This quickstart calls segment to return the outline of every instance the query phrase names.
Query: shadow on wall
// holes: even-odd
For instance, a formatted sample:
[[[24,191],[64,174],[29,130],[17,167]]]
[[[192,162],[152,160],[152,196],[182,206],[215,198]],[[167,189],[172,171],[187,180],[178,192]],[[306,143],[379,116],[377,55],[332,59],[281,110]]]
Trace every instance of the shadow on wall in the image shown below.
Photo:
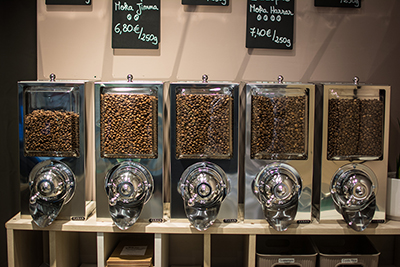
[[[7,245],[5,223],[18,212],[20,208],[19,201],[19,183],[18,179],[19,175],[18,162],[18,117],[17,94],[17,81],[22,80],[36,80],[36,64],[37,60],[36,53],[36,1],[28,0],[22,0],[17,2],[13,1],[0,1],[0,30],[2,41],[0,44],[0,56],[2,64],[0,64],[0,76],[2,84],[1,88],[0,107],[0,124],[2,125],[0,133],[0,163],[1,161],[0,175],[2,183],[0,187],[1,202],[8,205],[1,205],[0,222],[2,226],[0,230],[0,267],[7,267]]]
[[[373,64],[371,66],[370,74],[365,82],[374,84],[387,84],[391,86],[391,114],[390,123],[389,158],[389,171],[396,171],[396,160],[399,156],[400,152],[400,129],[398,121],[400,118],[400,107],[398,104],[400,97],[400,80],[398,77],[399,73],[398,64],[400,61],[400,38],[398,34],[400,22],[400,17],[396,15],[396,11],[400,9],[400,2],[396,0],[392,9],[388,23],[388,26],[382,42],[378,50],[383,52],[373,60]]]

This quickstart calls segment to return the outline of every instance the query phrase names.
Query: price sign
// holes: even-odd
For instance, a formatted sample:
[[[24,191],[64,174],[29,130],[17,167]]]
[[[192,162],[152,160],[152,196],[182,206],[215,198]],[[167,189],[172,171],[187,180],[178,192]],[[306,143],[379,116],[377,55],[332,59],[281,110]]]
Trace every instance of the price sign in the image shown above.
[[[339,7],[356,8],[360,8],[361,6],[361,0],[315,0],[314,3],[315,6],[326,7]]]
[[[46,0],[46,5],[91,5],[92,0]]]
[[[293,49],[293,40],[294,18],[295,14],[294,9],[294,0],[247,0],[247,16],[246,39],[246,48],[259,48],[282,49]]]
[[[229,6],[229,0],[182,0],[182,4],[185,5],[214,5],[225,6]]]
[[[160,0],[127,0],[121,1],[117,0],[113,0],[112,5],[113,14],[112,21],[112,48],[126,48],[149,49],[158,49],[160,40]]]

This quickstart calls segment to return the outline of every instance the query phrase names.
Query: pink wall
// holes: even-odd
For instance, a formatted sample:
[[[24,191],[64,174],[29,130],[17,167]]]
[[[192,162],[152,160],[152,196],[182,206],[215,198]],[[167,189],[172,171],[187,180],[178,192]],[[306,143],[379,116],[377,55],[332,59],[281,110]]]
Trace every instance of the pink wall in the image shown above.
[[[38,78],[47,80],[50,73],[54,71],[59,79],[98,79],[104,81],[125,79],[127,73],[132,73],[138,80],[200,80],[203,73],[207,73],[211,80],[241,81],[246,80],[263,80],[274,81],[280,73],[288,81],[311,82],[315,81],[350,82],[355,75],[359,76],[362,83],[387,84],[392,85],[389,171],[394,171],[396,167],[396,159],[400,151],[400,132],[397,121],[400,113],[400,107],[397,103],[400,98],[400,72],[398,66],[400,59],[400,18],[397,14],[400,10],[400,0],[363,0],[361,9],[332,8],[314,7],[314,0],[296,0],[295,17],[294,49],[290,51],[254,49],[245,49],[246,7],[247,0],[232,0],[229,7],[189,7],[181,5],[181,0],[161,0],[161,34],[159,50],[112,50],[111,45],[111,27],[112,2],[108,0],[95,0],[91,7],[64,7],[46,6],[43,1],[38,1]]]

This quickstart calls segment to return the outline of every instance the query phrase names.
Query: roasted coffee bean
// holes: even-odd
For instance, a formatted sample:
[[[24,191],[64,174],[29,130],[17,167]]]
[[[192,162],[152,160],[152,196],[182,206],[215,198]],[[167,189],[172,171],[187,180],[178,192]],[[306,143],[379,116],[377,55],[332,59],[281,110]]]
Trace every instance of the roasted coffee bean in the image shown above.
[[[306,150],[306,96],[301,96],[289,97],[285,96],[281,97],[271,97],[252,95],[251,100],[251,150],[250,154],[251,158],[262,159],[302,159],[307,157]]]
[[[328,152],[327,159],[354,157],[379,157],[382,155],[383,125],[383,111],[384,107],[383,102],[377,99],[329,99],[328,116],[328,145],[327,150]]]
[[[186,94],[188,95],[176,95],[176,158],[230,158],[232,155],[232,142],[233,112],[232,110],[233,100],[232,96],[224,95]]]
[[[382,101],[376,100],[361,100],[360,113],[360,133],[358,153],[361,155],[372,156],[376,156],[378,157],[382,155],[383,139],[383,132],[384,106]]]
[[[24,130],[25,150],[28,156],[79,156],[79,114],[70,111],[46,110],[36,110],[24,116]]]
[[[100,146],[102,157],[111,158],[157,158],[158,144],[158,137],[157,133],[158,121],[158,100],[155,96],[140,94],[101,94],[100,122],[101,136]]]
[[[329,99],[328,116],[328,159],[338,156],[345,156],[356,155],[357,151],[359,136],[359,132],[360,118],[359,113],[360,99]]]

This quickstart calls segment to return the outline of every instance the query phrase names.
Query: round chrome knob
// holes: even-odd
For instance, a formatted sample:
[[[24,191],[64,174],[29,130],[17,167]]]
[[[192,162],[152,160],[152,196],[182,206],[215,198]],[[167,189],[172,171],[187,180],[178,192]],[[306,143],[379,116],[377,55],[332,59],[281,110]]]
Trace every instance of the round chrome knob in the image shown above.
[[[289,190],[287,186],[283,184],[279,184],[275,186],[274,191],[275,196],[281,199],[285,198],[288,194]]]
[[[119,190],[122,195],[126,196],[130,196],[134,190],[133,185],[130,183],[125,183],[120,186],[120,190]]]
[[[52,184],[48,181],[46,180],[44,180],[40,182],[38,187],[41,194],[47,195],[51,192],[53,188]]]
[[[369,194],[366,193],[370,190],[367,190],[367,188],[361,185],[357,185],[359,186],[355,187],[354,192],[355,197],[362,199],[363,198]]]
[[[198,190],[197,190],[199,195],[202,197],[206,197],[210,195],[211,193],[211,187],[210,185],[206,183],[203,183],[198,186]]]

